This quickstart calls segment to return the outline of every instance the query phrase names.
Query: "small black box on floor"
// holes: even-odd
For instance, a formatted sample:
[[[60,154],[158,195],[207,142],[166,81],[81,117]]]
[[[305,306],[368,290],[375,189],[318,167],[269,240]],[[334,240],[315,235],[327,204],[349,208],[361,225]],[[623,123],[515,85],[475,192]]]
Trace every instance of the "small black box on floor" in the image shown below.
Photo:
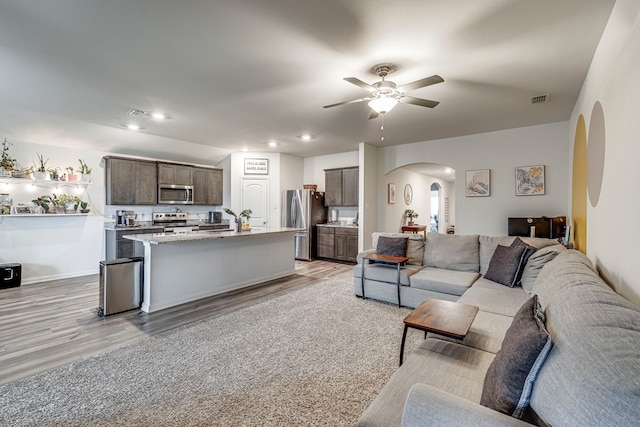
[[[0,289],[19,287],[21,283],[21,264],[17,263],[13,263],[11,264],[0,264]]]

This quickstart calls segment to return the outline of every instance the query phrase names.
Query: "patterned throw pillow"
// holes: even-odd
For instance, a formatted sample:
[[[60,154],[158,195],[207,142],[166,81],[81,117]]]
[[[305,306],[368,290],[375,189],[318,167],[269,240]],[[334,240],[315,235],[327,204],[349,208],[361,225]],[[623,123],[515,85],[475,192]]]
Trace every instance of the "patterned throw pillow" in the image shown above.
[[[523,418],[529,405],[534,383],[543,364],[552,346],[551,338],[544,325],[544,315],[535,294],[517,312],[510,327],[507,331],[501,347],[494,360],[489,367],[486,374],[480,403],[485,406],[517,418]]]
[[[386,255],[400,257],[405,257],[407,252],[408,237],[406,238],[393,237],[379,236],[377,246],[376,253]]]
[[[498,245],[491,259],[488,270],[484,277],[489,280],[491,280],[509,287],[513,287],[516,283],[518,273],[526,248],[521,246],[515,247],[509,247]]]

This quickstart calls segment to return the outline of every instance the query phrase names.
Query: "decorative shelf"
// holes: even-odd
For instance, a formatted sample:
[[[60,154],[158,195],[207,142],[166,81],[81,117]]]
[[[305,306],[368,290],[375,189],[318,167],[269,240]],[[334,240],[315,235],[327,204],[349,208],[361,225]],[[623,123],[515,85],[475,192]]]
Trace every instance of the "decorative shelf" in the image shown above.
[[[62,186],[69,187],[86,187],[91,184],[91,182],[77,181],[38,180],[22,178],[0,178],[0,184],[28,184],[37,186],[48,187],[58,187]]]
[[[78,213],[68,214],[64,213],[66,214],[18,214],[0,215],[0,219],[15,217],[51,217],[61,217],[82,216],[89,216],[92,214],[90,213]]]

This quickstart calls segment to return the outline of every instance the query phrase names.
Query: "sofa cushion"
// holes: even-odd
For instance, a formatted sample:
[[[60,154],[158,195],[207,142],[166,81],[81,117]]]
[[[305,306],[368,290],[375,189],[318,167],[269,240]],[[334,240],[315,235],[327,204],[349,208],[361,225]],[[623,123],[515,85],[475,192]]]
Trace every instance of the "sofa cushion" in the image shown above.
[[[402,366],[396,370],[371,404],[362,415],[357,423],[358,427],[373,426],[399,426],[401,422],[403,409],[411,387],[417,383],[428,384],[468,400],[478,403],[481,397],[484,374],[495,355],[462,345],[437,339],[427,339],[407,356],[406,352],[412,349],[405,348],[405,360]],[[422,334],[421,331],[410,329],[408,333]]]
[[[556,244],[554,245],[548,246],[538,250],[530,256],[523,270],[520,282],[523,289],[529,293],[531,293],[536,279],[541,270],[547,263],[553,259],[560,253],[566,251],[566,248],[562,245]]]
[[[514,236],[488,236],[480,235],[479,238],[480,274],[484,276],[488,270],[491,259],[495,250],[498,245],[510,246],[516,237]]]
[[[509,287],[515,286],[519,270],[522,264],[526,249],[524,246],[509,247],[498,245],[491,260],[489,267],[485,276],[486,279],[491,280]]]
[[[637,425],[640,415],[640,356],[638,348],[640,341],[640,308],[616,293],[599,277],[584,254],[574,250],[568,250],[561,253],[543,268],[533,289],[540,298],[541,305],[545,306],[546,326],[555,344],[534,386],[531,402],[532,409],[549,425],[607,425],[618,426]]]
[[[395,237],[408,238],[406,257],[410,259],[406,263],[412,265],[422,265],[423,261],[425,244],[423,234],[414,234],[392,233],[373,232],[372,235],[372,247],[376,249],[379,237],[383,236],[390,237]]]
[[[512,324],[513,318],[511,317],[479,310],[467,334],[462,341],[434,333],[429,333],[428,336],[441,339],[464,344],[464,345],[495,354],[499,351],[506,332]]]
[[[407,250],[408,237],[395,237],[379,236],[376,248],[376,253],[384,255],[392,256],[397,257],[405,257]]]
[[[423,262],[424,266],[440,268],[459,271],[479,272],[479,235],[449,235],[429,232],[427,235]]]
[[[480,404],[506,414],[522,419],[529,405],[533,385],[540,370],[552,346],[551,338],[545,328],[544,323],[544,317],[535,294],[520,309],[514,318],[511,327],[507,330],[503,343],[494,360],[487,371]]]
[[[397,280],[397,267],[393,265],[380,264],[364,264],[365,274],[366,279],[389,283],[396,285]],[[411,266],[407,265],[400,268],[400,284],[406,286],[410,286],[410,277],[423,269],[419,266]],[[362,268],[363,264],[359,264],[353,267],[353,276],[358,279],[362,277]]]
[[[455,295],[461,295],[480,277],[479,273],[473,272],[464,272],[437,268],[426,267],[411,277],[411,287]]]
[[[478,306],[480,310],[512,317],[516,314],[517,311],[530,296],[519,287],[510,288],[482,277],[474,283],[472,287],[461,296],[457,302]]]

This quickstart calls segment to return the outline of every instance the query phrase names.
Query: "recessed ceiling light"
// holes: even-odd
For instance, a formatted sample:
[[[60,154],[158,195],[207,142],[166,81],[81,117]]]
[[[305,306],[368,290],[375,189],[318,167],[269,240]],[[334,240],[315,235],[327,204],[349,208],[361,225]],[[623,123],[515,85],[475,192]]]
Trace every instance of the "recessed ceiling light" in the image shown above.
[[[135,124],[126,124],[128,125],[124,125],[127,129],[137,131],[135,130],[139,130],[142,128],[139,125]]]
[[[446,168],[445,169],[445,173],[451,173],[453,171],[452,168],[448,167]]]
[[[278,145],[278,143],[274,141],[270,141],[269,143],[268,141],[268,146],[271,147],[277,147]]]
[[[166,117],[168,116],[163,113],[157,112],[153,112],[155,113],[151,113],[151,116],[156,119],[161,120],[168,118]]]
[[[298,138],[306,142],[315,139],[315,137],[314,135],[306,134],[301,134],[303,135],[299,135]]]
[[[248,152],[249,151],[248,148],[244,147],[242,149],[243,152]]]

